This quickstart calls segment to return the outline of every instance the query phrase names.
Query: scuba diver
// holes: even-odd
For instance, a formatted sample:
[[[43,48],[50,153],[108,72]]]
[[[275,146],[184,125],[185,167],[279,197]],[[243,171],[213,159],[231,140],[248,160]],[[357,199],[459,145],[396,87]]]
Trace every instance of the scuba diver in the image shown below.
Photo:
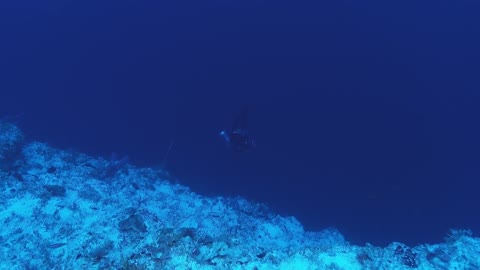
[[[245,152],[255,148],[256,145],[254,140],[249,136],[247,128],[247,123],[248,109],[244,108],[240,114],[235,119],[232,128],[229,132],[224,130],[220,132],[220,135],[226,143],[228,147],[232,148],[238,152]]]

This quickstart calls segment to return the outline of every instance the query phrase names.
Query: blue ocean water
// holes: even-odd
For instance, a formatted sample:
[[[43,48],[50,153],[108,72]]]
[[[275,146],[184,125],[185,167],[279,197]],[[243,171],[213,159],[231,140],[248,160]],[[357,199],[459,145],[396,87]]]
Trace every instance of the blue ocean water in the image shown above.
[[[128,155],[132,164],[139,166],[164,166],[178,182],[201,194],[212,196],[241,196],[253,201],[263,202],[282,215],[295,216],[307,230],[316,231],[335,226],[351,243],[383,245],[396,241],[412,245],[441,242],[450,228],[471,229],[476,236],[480,230],[480,220],[478,216],[480,164],[480,91],[480,33],[479,4],[474,1],[405,1],[393,3],[382,1],[259,1],[203,1],[5,1],[0,4],[0,116],[14,120],[30,139],[44,141],[55,147],[83,152],[93,156]],[[226,148],[218,133],[228,128],[245,105],[249,108],[248,130],[258,143],[255,150],[239,153]]]

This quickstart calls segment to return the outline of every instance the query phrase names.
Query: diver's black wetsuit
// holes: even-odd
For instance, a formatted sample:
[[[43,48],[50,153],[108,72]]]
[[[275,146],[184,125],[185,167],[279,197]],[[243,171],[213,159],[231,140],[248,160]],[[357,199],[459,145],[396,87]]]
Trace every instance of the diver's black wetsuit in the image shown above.
[[[244,152],[255,148],[255,141],[249,136],[247,128],[247,122],[248,110],[249,109],[245,108],[240,115],[236,117],[234,123],[230,132],[223,131],[220,133],[229,146],[240,152]]]

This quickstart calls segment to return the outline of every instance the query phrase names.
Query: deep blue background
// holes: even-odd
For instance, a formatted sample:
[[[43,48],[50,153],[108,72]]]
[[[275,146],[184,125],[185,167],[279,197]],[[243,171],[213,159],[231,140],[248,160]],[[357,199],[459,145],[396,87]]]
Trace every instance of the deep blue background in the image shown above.
[[[46,141],[55,146],[106,156],[113,152],[129,155],[135,164],[159,166],[172,139],[174,144],[166,166],[180,182],[203,194],[214,195],[239,195],[269,204],[280,213],[295,216],[311,231],[335,225],[351,242],[383,245],[395,240],[411,244],[442,241],[449,228],[470,228],[480,233],[479,202],[480,180],[480,50],[480,9],[477,1],[400,1],[314,1],[240,0],[172,1],[1,1],[0,9],[0,116],[23,114],[19,124],[32,139]],[[218,136],[218,131],[231,126],[234,117],[244,105],[250,105],[250,127],[259,144],[254,152],[240,154],[227,151]]]

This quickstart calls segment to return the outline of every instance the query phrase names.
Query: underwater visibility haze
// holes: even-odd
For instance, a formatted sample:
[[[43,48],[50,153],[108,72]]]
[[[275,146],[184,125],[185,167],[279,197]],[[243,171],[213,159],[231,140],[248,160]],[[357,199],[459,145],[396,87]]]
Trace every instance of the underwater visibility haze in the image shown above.
[[[480,215],[480,183],[480,3],[473,1],[314,1],[226,0],[188,1],[21,1],[0,2],[0,231],[0,269],[480,269]]]

